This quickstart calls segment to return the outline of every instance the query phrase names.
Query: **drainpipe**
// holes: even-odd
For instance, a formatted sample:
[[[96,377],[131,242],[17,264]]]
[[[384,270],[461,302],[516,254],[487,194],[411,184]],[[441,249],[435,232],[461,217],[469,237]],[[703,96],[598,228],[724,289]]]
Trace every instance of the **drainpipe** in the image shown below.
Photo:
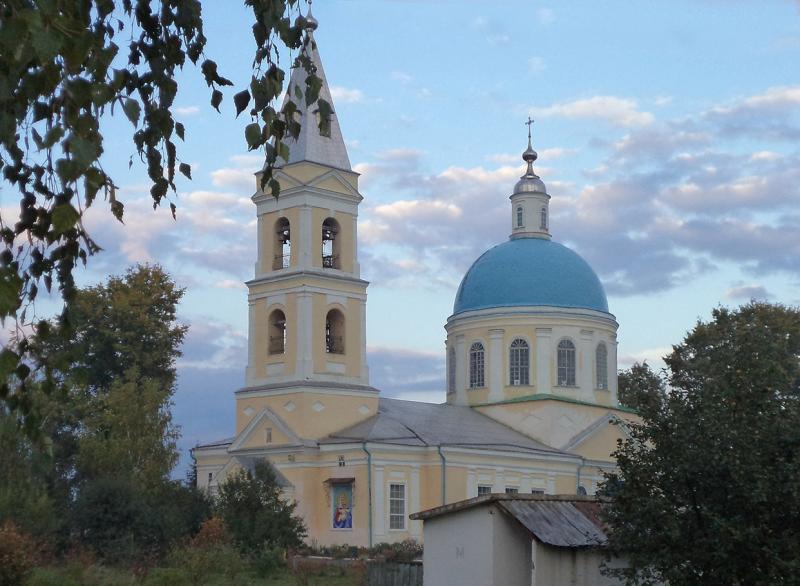
[[[581,457],[581,460],[576,473],[576,493],[577,495],[579,491],[579,487],[581,486],[581,471],[582,469],[585,465],[585,458]]]
[[[366,447],[366,440],[362,444],[363,451],[367,454],[368,478],[368,544],[371,549],[373,545],[373,516],[372,509],[373,505],[372,490],[372,477],[371,473],[372,463],[372,455]]]
[[[442,445],[438,445],[438,452],[441,459],[441,497],[442,505],[446,505],[446,459],[442,450]]]

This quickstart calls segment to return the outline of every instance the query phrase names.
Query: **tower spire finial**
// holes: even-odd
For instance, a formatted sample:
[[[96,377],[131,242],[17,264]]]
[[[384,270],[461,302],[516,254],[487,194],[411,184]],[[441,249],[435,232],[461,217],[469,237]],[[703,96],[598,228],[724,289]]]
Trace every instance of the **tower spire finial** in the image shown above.
[[[308,0],[308,9],[307,14],[305,18],[306,22],[306,29],[310,31],[316,30],[318,26],[318,21],[314,17],[312,13],[312,0]]]
[[[533,163],[538,157],[538,155],[532,147],[531,136],[531,127],[534,121],[529,115],[526,124],[528,128],[528,145],[522,156],[523,160],[527,163],[527,167],[526,176],[537,177],[533,170]]]

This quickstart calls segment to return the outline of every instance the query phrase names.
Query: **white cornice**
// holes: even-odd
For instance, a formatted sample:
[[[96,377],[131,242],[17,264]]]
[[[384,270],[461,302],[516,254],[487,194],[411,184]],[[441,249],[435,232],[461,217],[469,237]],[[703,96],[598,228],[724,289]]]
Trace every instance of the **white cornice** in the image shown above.
[[[614,315],[606,312],[581,308],[569,308],[553,306],[511,306],[507,307],[494,307],[469,311],[452,315],[447,320],[445,327],[449,331],[457,325],[467,324],[487,320],[497,320],[511,318],[517,320],[522,317],[564,318],[585,320],[610,326],[616,330],[619,327]]]

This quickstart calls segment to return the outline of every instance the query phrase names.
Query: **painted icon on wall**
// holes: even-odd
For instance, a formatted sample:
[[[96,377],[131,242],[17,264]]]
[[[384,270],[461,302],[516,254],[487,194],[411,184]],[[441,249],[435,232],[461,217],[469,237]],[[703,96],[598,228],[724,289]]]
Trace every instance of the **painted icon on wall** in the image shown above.
[[[352,483],[333,484],[333,528],[338,529],[352,529]]]

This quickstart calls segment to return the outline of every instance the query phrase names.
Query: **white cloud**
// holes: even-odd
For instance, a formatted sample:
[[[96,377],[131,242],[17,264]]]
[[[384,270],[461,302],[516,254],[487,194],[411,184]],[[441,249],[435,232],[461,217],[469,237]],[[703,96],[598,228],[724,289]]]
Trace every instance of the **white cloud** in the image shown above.
[[[729,288],[725,293],[726,298],[733,300],[744,299],[742,300],[759,299],[767,299],[771,296],[763,285],[739,285]]]
[[[232,279],[224,279],[215,283],[216,288],[226,289],[243,290],[247,290],[247,286],[241,281]]]
[[[654,116],[650,112],[639,111],[637,100],[626,98],[621,98],[614,96],[593,96],[593,97],[558,103],[544,108],[531,108],[532,113],[536,116],[545,117],[559,117],[571,119],[592,118],[605,120],[615,125],[623,127],[638,127],[650,125],[654,120]]]
[[[413,81],[413,77],[409,74],[405,72],[397,71],[391,72],[391,79],[399,82],[403,84],[407,84]]]
[[[331,86],[330,88],[332,99],[333,97],[334,102],[343,103],[357,103],[364,100],[364,95],[361,90],[353,88],[347,88],[339,86]]]
[[[201,109],[197,106],[186,106],[184,107],[175,107],[173,110],[174,113],[180,116],[191,116],[199,113]]]

